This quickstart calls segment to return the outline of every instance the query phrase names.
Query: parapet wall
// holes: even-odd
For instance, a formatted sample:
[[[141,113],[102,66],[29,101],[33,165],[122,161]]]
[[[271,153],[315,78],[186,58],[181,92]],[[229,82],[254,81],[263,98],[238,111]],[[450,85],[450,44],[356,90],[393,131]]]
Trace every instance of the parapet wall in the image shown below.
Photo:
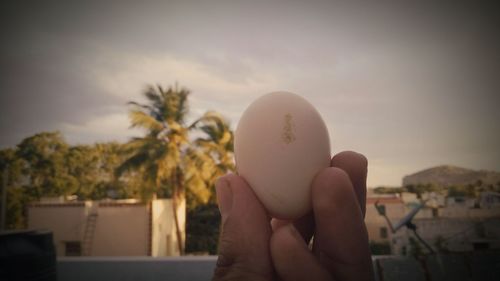
[[[211,280],[217,257],[213,256],[205,256],[193,257],[185,256],[183,257],[80,257],[76,258],[60,257],[57,264],[58,280],[62,281],[71,280],[93,280],[97,281],[120,280],[125,281],[132,280],[155,281],[163,280],[192,281]],[[454,280],[459,281],[465,280],[498,281],[500,274],[500,251],[480,251],[463,254],[447,254],[435,256],[430,256],[419,261],[413,258],[400,256],[372,256],[376,281],[391,281],[395,280],[416,281]]]

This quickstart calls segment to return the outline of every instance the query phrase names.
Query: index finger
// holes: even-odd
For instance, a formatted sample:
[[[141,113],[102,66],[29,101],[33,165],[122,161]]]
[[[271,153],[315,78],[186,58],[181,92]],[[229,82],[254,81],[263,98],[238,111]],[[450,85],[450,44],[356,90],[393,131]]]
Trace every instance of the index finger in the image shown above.
[[[357,201],[364,217],[366,208],[366,188],[367,170],[368,162],[366,157],[359,153],[352,151],[344,151],[333,156],[330,163],[332,167],[336,167],[345,171],[348,175],[352,183],[357,199]],[[304,239],[306,243],[309,243],[314,233],[315,223],[313,213],[311,212],[304,216],[292,222]],[[272,219],[271,223],[274,229],[279,228],[280,226],[288,224],[291,221],[285,220]]]
[[[324,170],[317,175],[312,185],[312,196],[314,215],[316,227],[313,250],[323,264],[337,280],[369,280],[373,279],[371,256],[369,248],[367,231],[363,219],[363,215],[355,192],[349,176],[345,171],[339,168],[332,167]]]
[[[367,174],[368,162],[367,158],[363,155],[352,151],[344,151],[337,154],[332,158],[331,163],[331,167],[336,167],[341,169],[345,171],[348,175],[351,181],[358,200],[357,200],[362,211],[363,217],[364,217],[366,210],[366,186]]]

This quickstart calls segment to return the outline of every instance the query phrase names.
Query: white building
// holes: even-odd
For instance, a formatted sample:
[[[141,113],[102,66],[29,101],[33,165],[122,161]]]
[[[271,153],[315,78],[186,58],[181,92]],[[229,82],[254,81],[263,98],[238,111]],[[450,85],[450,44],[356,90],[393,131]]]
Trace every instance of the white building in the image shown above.
[[[381,212],[385,214],[392,224],[400,220],[405,215],[405,204],[398,195],[388,195],[378,196],[370,194],[366,201],[366,208],[365,223],[367,228],[369,239],[372,242],[386,244],[390,246],[392,253],[400,253],[403,246],[406,245],[407,241],[406,233],[400,232],[393,233],[385,218],[378,213],[375,204],[376,202],[379,207]]]
[[[476,205],[476,201],[478,201],[474,198],[472,198],[461,196],[455,196],[451,197],[447,197],[446,202],[446,206],[449,207],[455,207],[453,206],[459,207],[463,207],[472,208]]]
[[[157,199],[147,204],[133,199],[126,200],[65,202],[44,200],[28,205],[28,229],[47,229],[53,232],[57,253],[61,256],[77,256],[81,255],[92,256],[173,256],[180,255],[171,199]],[[177,208],[181,237],[181,245],[184,249],[185,233],[185,201]]]
[[[449,251],[458,252],[472,251],[478,249],[500,249],[500,217],[495,218],[482,219],[462,218],[446,218],[424,219],[416,219],[412,222],[417,226],[417,231],[424,240],[435,249],[440,239],[442,247]]]
[[[479,200],[479,206],[486,209],[493,208],[500,208],[500,193],[496,192],[481,192]]]
[[[494,200],[489,199],[489,208],[478,208],[474,200],[466,198],[446,198],[447,206],[441,207],[445,202],[445,198],[429,193],[425,194],[426,206],[418,211],[411,221],[417,226],[417,231],[426,242],[436,249],[436,243],[441,242],[441,246],[450,251],[468,251],[481,248],[500,249],[500,207],[494,208],[492,203]],[[416,239],[412,231],[404,227],[393,233],[385,218],[378,213],[375,207],[375,201],[381,207],[392,225],[396,224],[407,214],[420,203],[415,194],[403,193],[401,197],[394,195],[385,195],[369,194],[367,201],[367,207],[365,221],[371,242],[390,244],[392,254],[399,254],[408,253],[410,245],[409,241],[410,237]],[[434,199],[430,207],[426,204]]]
[[[426,193],[422,193],[421,198],[427,203],[424,203],[428,206],[435,208],[440,208],[445,206],[446,204],[446,197],[445,195],[434,192],[424,192]]]
[[[417,197],[417,193],[403,192],[401,194],[401,200],[406,204],[410,204],[414,203],[416,204],[420,203],[420,201]]]

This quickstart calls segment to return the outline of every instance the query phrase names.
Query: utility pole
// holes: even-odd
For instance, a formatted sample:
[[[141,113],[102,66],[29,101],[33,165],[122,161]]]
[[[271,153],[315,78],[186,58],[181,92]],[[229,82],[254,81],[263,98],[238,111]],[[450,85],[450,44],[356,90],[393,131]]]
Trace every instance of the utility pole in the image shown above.
[[[1,219],[0,230],[6,230],[6,202],[8,179],[8,165],[7,165],[4,170],[3,176],[2,187],[2,195],[1,214]]]

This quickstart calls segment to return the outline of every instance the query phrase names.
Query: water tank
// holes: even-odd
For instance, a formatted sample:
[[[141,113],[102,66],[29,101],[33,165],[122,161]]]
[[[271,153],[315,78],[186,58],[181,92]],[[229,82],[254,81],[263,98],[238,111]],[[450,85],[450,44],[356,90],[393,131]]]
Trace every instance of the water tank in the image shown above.
[[[6,231],[0,232],[0,280],[57,280],[56,263],[56,254],[54,245],[52,232],[48,231],[32,230],[23,230],[21,231]]]

